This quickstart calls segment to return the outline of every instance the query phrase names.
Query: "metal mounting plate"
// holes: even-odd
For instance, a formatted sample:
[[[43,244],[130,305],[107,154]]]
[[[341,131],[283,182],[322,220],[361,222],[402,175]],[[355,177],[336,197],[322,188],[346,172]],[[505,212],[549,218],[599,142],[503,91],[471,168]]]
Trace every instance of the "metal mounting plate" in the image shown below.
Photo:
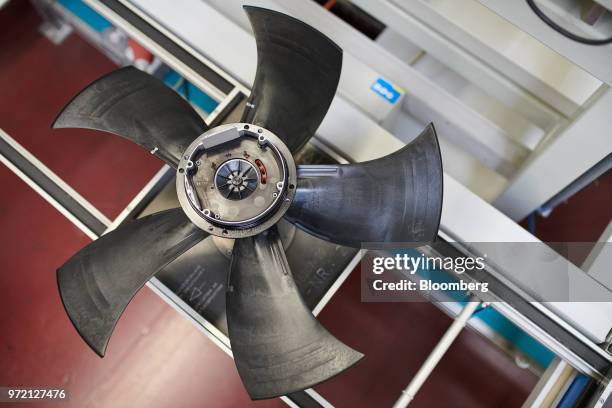
[[[297,175],[295,163],[290,151],[276,135],[264,128],[245,123],[229,123],[209,130],[192,142],[183,155],[179,164],[176,180],[177,195],[182,208],[193,223],[210,234],[226,238],[242,238],[258,234],[274,225],[286,212],[295,194]],[[217,169],[222,169],[228,162],[237,159],[246,161],[255,168],[259,167],[257,163],[263,163],[268,172],[266,180],[262,180],[261,170],[257,170],[257,186],[252,194],[237,198],[228,196],[216,186]]]

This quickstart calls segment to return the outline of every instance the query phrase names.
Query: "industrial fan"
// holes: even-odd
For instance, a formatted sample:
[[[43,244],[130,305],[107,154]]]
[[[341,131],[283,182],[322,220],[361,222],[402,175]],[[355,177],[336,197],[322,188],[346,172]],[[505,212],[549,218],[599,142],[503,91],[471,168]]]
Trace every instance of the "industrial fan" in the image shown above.
[[[52,127],[57,128],[90,128],[117,134],[139,144],[177,170],[176,187],[181,208],[160,212],[128,223],[92,242],[67,261],[57,272],[59,289],[66,311],[80,335],[95,352],[103,356],[115,324],[132,297],[156,273],[209,235],[234,239],[226,302],[229,337],[238,372],[252,399],[269,398],[303,390],[342,372],[360,360],[362,355],[333,337],[313,316],[297,290],[275,225],[282,217],[311,234],[340,245],[359,247],[365,242],[423,242],[433,240],[438,230],[442,200],[442,170],[439,148],[433,125],[429,125],[418,138],[402,149],[378,160],[348,165],[295,165],[292,155],[308,141],[323,120],[336,91],[342,64],[342,50],[317,30],[287,15],[256,7],[245,7],[256,38],[258,58],[256,77],[240,123],[227,124],[210,129],[188,103],[160,81],[130,66],[113,72],[89,85],[64,108]]]

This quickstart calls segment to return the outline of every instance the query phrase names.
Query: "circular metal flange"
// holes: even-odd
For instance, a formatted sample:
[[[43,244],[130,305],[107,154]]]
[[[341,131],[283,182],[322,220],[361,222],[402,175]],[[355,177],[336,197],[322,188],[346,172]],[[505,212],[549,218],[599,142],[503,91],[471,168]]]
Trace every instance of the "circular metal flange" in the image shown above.
[[[284,249],[287,250],[293,242],[296,234],[297,229],[294,225],[287,221],[280,220],[276,225],[278,228],[278,232]],[[221,254],[228,259],[231,259],[235,240],[230,238],[224,238],[217,236],[212,236],[212,241]]]
[[[210,234],[227,238],[241,238],[258,234],[275,224],[286,212],[295,194],[297,176],[294,160],[289,150],[279,138],[267,129],[244,123],[225,124],[211,129],[199,137],[188,147],[179,163],[176,181],[177,194],[182,208],[193,223]]]

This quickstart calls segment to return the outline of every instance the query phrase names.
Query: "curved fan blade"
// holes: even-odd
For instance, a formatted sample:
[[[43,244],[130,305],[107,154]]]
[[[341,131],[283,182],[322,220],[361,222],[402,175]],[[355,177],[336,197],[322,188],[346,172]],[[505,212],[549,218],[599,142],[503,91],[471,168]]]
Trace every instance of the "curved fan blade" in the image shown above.
[[[100,356],[104,356],[106,347],[116,323],[128,303],[140,288],[163,267],[207,236],[205,232],[199,229],[188,220],[181,209],[174,209],[150,215],[129,223],[101,237],[81,250],[57,270],[57,276],[60,295],[67,313],[78,332],[91,348]]]
[[[256,236],[236,240],[233,251],[229,288],[227,294],[227,319],[232,350],[240,376],[252,399],[272,398],[308,388],[342,372],[361,359],[362,355],[342,343],[329,333],[314,317],[301,298],[290,271],[277,231],[275,227]]]
[[[189,103],[159,80],[133,67],[127,67],[115,71],[95,81],[73,98],[58,116],[53,124],[53,128],[81,128],[94,129],[114,133],[142,146],[176,168],[182,154],[193,140],[207,129],[206,124]]]
[[[269,129],[282,139],[292,152],[299,150],[316,131],[323,119],[335,94],[340,75],[342,63],[342,50],[326,36],[308,25],[287,15],[259,7],[245,6],[256,39],[258,59],[256,75],[252,91],[243,115],[242,121],[252,123]]]
[[[185,302],[193,309],[225,334],[227,333],[225,298],[225,290],[227,286],[230,267],[230,258],[225,251],[231,251],[231,244],[224,242],[233,240],[210,236],[197,244],[157,273],[156,278]]]
[[[285,217],[299,227],[323,239],[342,245],[357,247],[369,242],[428,242],[434,240],[438,231],[442,208],[443,174],[439,147],[434,127],[431,123],[414,141],[393,154],[368,162],[346,165],[328,165],[298,166],[298,188],[292,204]]]

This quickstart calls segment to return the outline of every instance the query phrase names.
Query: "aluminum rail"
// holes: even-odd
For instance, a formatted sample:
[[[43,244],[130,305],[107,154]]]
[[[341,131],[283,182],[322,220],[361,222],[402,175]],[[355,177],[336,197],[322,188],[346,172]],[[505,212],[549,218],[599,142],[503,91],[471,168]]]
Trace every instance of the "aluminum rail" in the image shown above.
[[[604,378],[612,364],[612,356],[596,343],[563,320],[551,310],[541,303],[535,302],[526,293],[503,277],[498,271],[489,265],[484,269],[487,273],[485,277],[479,277],[478,281],[471,277],[469,272],[460,275],[461,279],[471,282],[487,282],[489,290],[487,300],[493,308],[575,368],[587,375],[600,380]],[[441,239],[435,250],[431,249],[427,255],[434,256],[458,256],[473,255],[470,250],[464,244],[453,241],[446,233],[442,232],[438,235]]]
[[[465,327],[468,321],[472,316],[476,310],[482,303],[473,299],[463,307],[443,336],[429,355],[409,384],[403,391],[401,395],[392,408],[406,408],[414,398],[421,387],[429,377],[439,362]]]
[[[110,225],[111,221],[107,218],[89,202],[74,190],[0,128],[0,161],[16,174],[54,207],[65,216],[90,238],[95,238]]]
[[[196,51],[157,22],[144,18],[136,13],[133,5],[115,0],[85,0],[85,2],[104,17],[123,30],[161,60],[199,88],[217,102],[221,102],[235,87],[248,94],[247,88],[246,88],[227,74],[212,62]]]

